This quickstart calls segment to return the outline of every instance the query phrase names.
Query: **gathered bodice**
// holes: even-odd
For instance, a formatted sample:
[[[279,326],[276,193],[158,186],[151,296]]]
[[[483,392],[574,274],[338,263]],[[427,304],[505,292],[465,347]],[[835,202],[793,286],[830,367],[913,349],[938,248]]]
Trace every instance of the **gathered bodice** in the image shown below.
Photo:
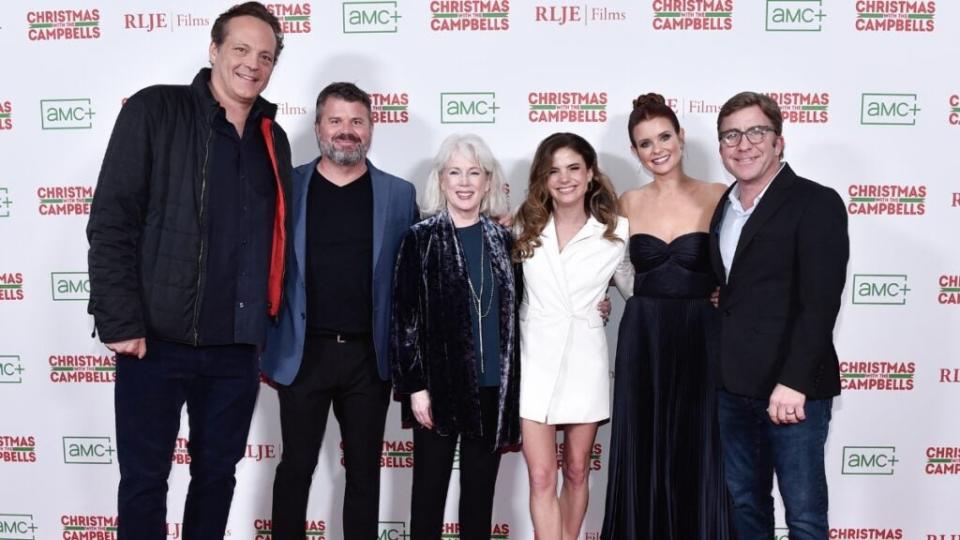
[[[671,298],[691,299],[708,297],[717,285],[711,268],[709,252],[709,235],[705,232],[691,232],[679,236],[668,243],[658,237],[644,233],[633,234],[629,240],[630,259],[636,271],[634,286],[634,295],[640,297]]]

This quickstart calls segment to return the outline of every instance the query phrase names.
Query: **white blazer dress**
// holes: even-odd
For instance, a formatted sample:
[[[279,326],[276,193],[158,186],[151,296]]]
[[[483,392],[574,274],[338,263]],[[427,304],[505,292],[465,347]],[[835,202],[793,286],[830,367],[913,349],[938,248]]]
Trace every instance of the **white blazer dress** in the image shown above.
[[[611,242],[603,237],[605,226],[591,216],[560,252],[553,217],[546,225],[540,237],[542,244],[523,264],[524,300],[520,310],[521,364],[520,417],[547,424],[591,423],[604,420],[610,417],[610,383],[608,351],[603,321],[596,307],[604,297],[611,278],[615,276],[618,287],[625,297],[632,293],[633,269],[628,256],[628,220],[619,217],[615,231],[621,242]]]

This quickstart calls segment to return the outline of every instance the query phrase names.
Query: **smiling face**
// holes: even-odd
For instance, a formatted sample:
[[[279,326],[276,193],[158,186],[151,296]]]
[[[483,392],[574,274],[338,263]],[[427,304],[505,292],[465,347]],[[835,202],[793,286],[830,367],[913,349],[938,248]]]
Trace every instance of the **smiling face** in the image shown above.
[[[490,174],[482,168],[477,161],[465,156],[459,151],[453,153],[440,172],[439,179],[441,191],[447,203],[448,211],[466,222],[474,221],[479,217],[480,209],[484,198],[490,189]]]
[[[322,156],[341,166],[354,166],[363,162],[369,149],[372,136],[372,128],[370,120],[370,112],[361,101],[350,101],[330,96],[323,103],[314,128]]]
[[[726,146],[723,142],[719,143],[721,157],[725,167],[737,180],[745,184],[765,185],[776,175],[780,168],[780,158],[784,145],[784,138],[771,131],[767,131],[759,143],[751,143],[746,136],[742,136],[738,145],[731,147]],[[723,119],[719,128],[721,134],[734,129],[744,132],[755,126],[764,126],[773,129],[770,121],[759,106],[751,106],[732,113]]]
[[[583,207],[588,185],[593,177],[593,172],[586,164],[583,157],[571,148],[564,147],[555,151],[552,158],[552,162],[547,180],[547,187],[555,208],[568,207]]]
[[[223,43],[219,46],[212,42],[209,49],[209,58],[212,66],[211,83],[214,95],[225,108],[232,106],[249,107],[263,91],[269,82],[275,63],[276,38],[269,24],[253,16],[238,16],[227,21]]]
[[[632,150],[643,166],[655,176],[666,175],[681,164],[683,144],[683,129],[677,134],[672,123],[667,118],[655,117],[639,123],[634,127],[632,134],[634,143]]]

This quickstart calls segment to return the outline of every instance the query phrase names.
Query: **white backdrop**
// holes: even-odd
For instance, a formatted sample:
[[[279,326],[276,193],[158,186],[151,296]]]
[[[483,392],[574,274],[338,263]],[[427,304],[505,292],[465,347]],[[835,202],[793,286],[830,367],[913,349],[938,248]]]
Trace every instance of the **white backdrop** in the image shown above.
[[[836,338],[848,390],[836,401],[826,457],[831,490],[831,538],[937,540],[960,539],[956,497],[960,467],[960,358],[956,335],[960,313],[960,262],[954,238],[960,218],[960,184],[956,175],[960,137],[959,6],[954,2],[818,0],[603,0],[566,4],[548,1],[324,1],[272,5],[287,27],[286,47],[265,96],[281,105],[279,120],[291,136],[295,162],[309,161],[317,153],[311,127],[316,93],[330,81],[351,80],[375,95],[377,120],[371,157],[379,167],[423,185],[430,159],[446,134],[470,131],[484,136],[506,168],[516,206],[524,193],[530,160],[537,141],[557,130],[578,131],[598,147],[602,165],[621,192],[648,181],[629,152],[625,126],[633,96],[653,90],[670,97],[687,132],[686,170],[699,178],[730,182],[717,156],[715,114],[725,98],[745,88],[775,94],[785,109],[786,155],[797,173],[834,187],[850,205],[851,263]],[[118,470],[113,454],[112,357],[89,333],[84,227],[103,152],[122,99],[150,83],[188,83],[206,60],[210,25],[228,3],[204,1],[12,0],[0,5],[0,49],[6,53],[0,88],[0,538],[114,539]],[[238,539],[269,538],[270,488],[280,449],[276,393],[263,385],[249,440],[248,458],[241,462],[228,537]],[[384,445],[380,538],[394,540],[407,535],[412,441],[392,405]],[[336,422],[331,422],[314,481],[309,510],[311,538],[341,539],[340,499],[344,480]],[[530,540],[525,470],[519,453],[503,459],[491,538]],[[598,539],[606,484],[608,431],[603,427],[596,442],[591,502],[582,538]],[[188,476],[183,429],[170,484],[169,539],[178,538]],[[448,538],[457,538],[455,482],[447,509]],[[615,294],[614,320],[607,330],[613,343],[622,302]]]

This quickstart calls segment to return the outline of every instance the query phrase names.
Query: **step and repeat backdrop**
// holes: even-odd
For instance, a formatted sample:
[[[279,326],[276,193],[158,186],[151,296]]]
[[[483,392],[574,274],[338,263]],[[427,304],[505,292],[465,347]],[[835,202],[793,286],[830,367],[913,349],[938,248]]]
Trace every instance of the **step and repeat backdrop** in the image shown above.
[[[514,208],[523,199],[532,152],[542,138],[555,131],[577,131],[593,143],[620,193],[650,181],[629,151],[626,123],[632,97],[652,90],[666,95],[686,130],[686,170],[697,178],[730,183],[719,159],[715,125],[718,108],[728,97],[745,88],[770,94],[783,108],[787,159],[798,173],[835,188],[848,204],[852,253],[836,336],[845,392],[836,402],[827,450],[832,539],[960,540],[956,495],[960,486],[960,255],[956,244],[960,221],[960,4],[942,1],[767,0],[548,0],[322,1],[268,4],[285,26],[286,46],[265,97],[279,104],[279,121],[290,134],[296,163],[308,161],[317,153],[312,127],[316,93],[332,80],[353,81],[373,95],[374,131],[371,160],[421,187],[440,140],[454,132],[476,132],[488,141],[508,173]],[[188,82],[206,62],[210,26],[231,1],[13,0],[0,5],[0,49],[7,55],[0,79],[0,474],[0,539],[115,539],[117,470],[113,416],[114,357],[92,335],[84,232],[105,144],[124,99],[147,84]],[[281,452],[276,392],[263,384],[238,482],[227,537],[239,540],[271,538],[271,482]],[[407,539],[413,443],[393,405],[383,442],[380,539]],[[314,480],[306,529],[310,538],[341,539],[343,474],[338,426],[331,421]],[[504,456],[490,538],[532,540],[527,506],[526,468],[519,453]],[[581,538],[599,539],[608,462],[608,427],[600,430],[591,458],[591,501]],[[186,421],[171,458],[168,539],[180,538],[183,501],[190,476]],[[450,487],[444,538],[458,538],[457,480]],[[607,335],[615,343],[622,300],[614,293],[614,316]],[[778,502],[778,539],[788,538]]]

